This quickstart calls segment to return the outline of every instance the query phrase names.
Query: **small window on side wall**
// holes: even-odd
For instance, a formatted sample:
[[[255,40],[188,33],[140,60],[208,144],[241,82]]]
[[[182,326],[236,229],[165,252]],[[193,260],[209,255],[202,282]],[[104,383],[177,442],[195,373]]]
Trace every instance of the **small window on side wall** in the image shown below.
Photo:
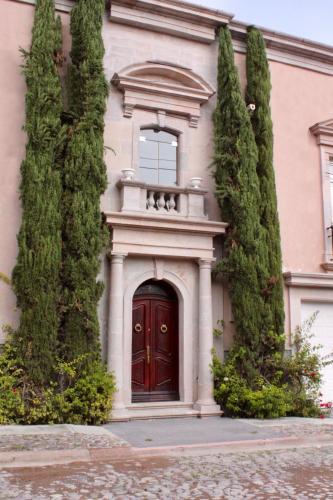
[[[140,179],[147,184],[172,185],[177,185],[177,154],[178,138],[176,135],[164,130],[149,128],[151,129],[141,129],[140,134],[139,155],[140,159],[139,164]]]

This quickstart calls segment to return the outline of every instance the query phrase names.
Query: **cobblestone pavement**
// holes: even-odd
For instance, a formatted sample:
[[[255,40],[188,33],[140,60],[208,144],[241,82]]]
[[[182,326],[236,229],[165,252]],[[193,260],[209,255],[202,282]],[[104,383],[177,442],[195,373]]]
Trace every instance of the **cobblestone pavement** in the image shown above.
[[[128,444],[119,439],[112,436],[102,435],[90,435],[78,433],[65,432],[60,435],[56,435],[42,434],[38,435],[34,434],[19,435],[13,434],[9,436],[0,436],[0,452],[5,451],[20,451],[59,450],[81,448],[110,448],[126,446]]]
[[[333,447],[299,449],[246,453],[200,455],[174,458],[163,457],[151,458],[131,458],[121,462],[73,464],[64,466],[0,470],[0,500],[88,500],[92,499],[119,500],[150,499],[163,500],[197,499],[266,500],[284,500],[333,499]]]
[[[62,425],[8,426],[0,426],[0,452],[40,451],[47,450],[71,450],[79,448],[116,448],[129,446],[127,442],[113,434],[112,431],[108,431],[102,427],[74,425],[66,424]]]

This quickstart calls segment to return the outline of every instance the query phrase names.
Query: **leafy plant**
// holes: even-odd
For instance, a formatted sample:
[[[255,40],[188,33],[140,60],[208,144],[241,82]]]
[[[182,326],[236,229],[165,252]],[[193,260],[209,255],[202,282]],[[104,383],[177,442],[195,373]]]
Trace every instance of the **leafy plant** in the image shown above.
[[[55,369],[56,375],[56,381],[52,381],[46,386],[37,385],[29,376],[18,354],[17,349],[9,337],[0,356],[0,424],[34,424],[57,423],[87,424],[94,425],[106,422],[109,418],[112,407],[112,396],[115,390],[114,378],[99,361],[87,362],[88,354],[82,355],[71,362],[59,361]]]
[[[245,348],[236,347],[232,349],[225,363],[221,363],[214,350],[213,354],[212,369],[215,385],[215,397],[227,415],[260,418],[275,418],[288,415],[311,417],[320,415],[320,397],[321,371],[324,366],[333,362],[332,356],[321,358],[320,353],[320,346],[312,344],[310,340],[313,336],[311,330],[316,318],[316,313],[299,326],[292,336],[293,350],[290,357],[284,356],[279,351],[270,357],[270,370],[273,375],[270,380],[260,375],[250,381],[238,370],[245,352]]]

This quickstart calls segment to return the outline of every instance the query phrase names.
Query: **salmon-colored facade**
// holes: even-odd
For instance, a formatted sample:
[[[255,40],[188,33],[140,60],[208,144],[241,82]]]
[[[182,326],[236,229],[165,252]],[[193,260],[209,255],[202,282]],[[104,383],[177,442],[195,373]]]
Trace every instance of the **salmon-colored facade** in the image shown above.
[[[246,26],[234,20],[233,16],[176,0],[114,0],[106,11],[103,29],[106,79],[112,81],[105,120],[105,155],[109,184],[100,204],[113,231],[107,257],[102,258],[101,276],[107,285],[100,306],[101,336],[104,356],[117,377],[118,389],[114,412],[115,418],[124,419],[139,415],[192,414],[212,414],[218,412],[212,397],[209,367],[210,352],[213,342],[221,355],[231,347],[233,324],[227,292],[219,279],[211,281],[211,266],[220,253],[225,228],[214,195],[214,186],[209,168],[213,152],[212,114],[214,110],[217,72],[217,52],[216,27],[228,23],[232,33],[236,60],[243,89],[246,85],[245,62],[245,44]],[[286,329],[287,337],[312,309],[319,310],[318,336],[333,347],[333,265],[332,232],[333,154],[333,48],[263,29],[270,66],[272,86],[271,103],[274,132],[274,156],[285,282]],[[1,71],[0,76],[0,135],[1,145],[0,174],[0,273],[10,277],[17,254],[16,236],[20,225],[21,213],[19,196],[20,164],[24,156],[26,138],[23,130],[25,85],[20,66],[22,62],[18,47],[29,49],[34,11],[33,0],[3,0],[0,4]],[[179,308],[179,384],[177,402],[132,404],[131,365],[133,328],[132,319],[133,298],[141,284],[151,280],[168,282],[176,291]],[[20,315],[15,306],[15,297],[7,283],[0,279],[0,324],[16,326]],[[63,22],[64,46],[67,57],[70,48],[69,25],[70,0],[55,2]],[[213,339],[212,329],[220,318],[225,322],[223,338]],[[168,151],[155,162],[149,156],[154,149]],[[163,130],[171,136],[161,140]],[[168,182],[173,174],[176,180]]]

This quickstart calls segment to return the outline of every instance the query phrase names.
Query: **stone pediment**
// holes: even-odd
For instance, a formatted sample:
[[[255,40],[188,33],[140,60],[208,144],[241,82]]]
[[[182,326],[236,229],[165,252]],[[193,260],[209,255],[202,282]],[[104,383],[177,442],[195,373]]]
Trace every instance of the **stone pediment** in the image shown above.
[[[333,118],[320,122],[317,123],[311,127],[310,128],[310,132],[314,135],[315,135],[317,139],[317,143],[320,145],[324,145],[333,146]]]
[[[148,61],[144,63],[132,65],[125,68],[118,73],[115,73],[112,79],[112,83],[124,93],[124,116],[130,118],[135,108],[159,111],[165,112],[166,114],[177,115],[188,119],[190,126],[196,127],[200,116],[200,106],[206,102],[214,93],[213,88],[204,80],[190,69],[181,66],[159,61]]]

